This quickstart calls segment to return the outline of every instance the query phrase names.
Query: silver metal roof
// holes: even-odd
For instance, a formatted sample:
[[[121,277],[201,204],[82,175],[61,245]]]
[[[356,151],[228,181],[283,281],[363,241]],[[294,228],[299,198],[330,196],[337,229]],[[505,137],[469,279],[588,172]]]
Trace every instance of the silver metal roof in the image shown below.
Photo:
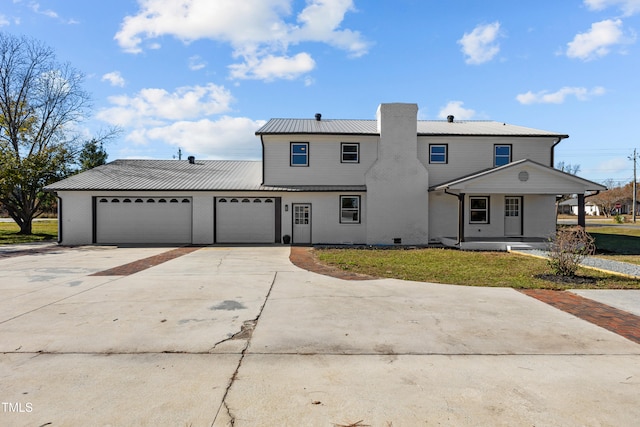
[[[569,135],[508,124],[502,122],[490,121],[459,121],[449,122],[445,120],[418,120],[417,125],[417,134],[421,136],[543,136],[563,138],[567,138]],[[256,135],[299,134],[339,134],[362,135],[379,135],[376,120],[343,120],[323,119],[319,120],[311,119],[280,119],[276,118],[269,120],[266,124],[256,131]]]
[[[242,161],[196,160],[195,164],[180,160],[116,160],[109,163],[70,177],[45,187],[45,191],[73,191],[92,190],[115,191],[254,191],[284,191],[291,192],[314,191],[366,191],[366,186],[262,186],[262,161]]]

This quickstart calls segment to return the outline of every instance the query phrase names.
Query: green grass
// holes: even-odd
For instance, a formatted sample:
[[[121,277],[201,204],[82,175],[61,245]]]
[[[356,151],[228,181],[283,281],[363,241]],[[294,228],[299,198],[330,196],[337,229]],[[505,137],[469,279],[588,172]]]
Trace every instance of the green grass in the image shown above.
[[[429,248],[416,250],[372,249],[326,249],[316,250],[316,255],[321,262],[347,271],[379,277],[472,286],[512,287],[521,289],[536,288],[561,289],[583,288],[604,289],[620,289],[627,288],[640,289],[640,279],[633,279],[584,268],[578,270],[578,279],[587,283],[564,282],[552,280],[550,267],[544,259],[502,252],[475,252]],[[632,263],[640,265],[640,228],[634,228],[621,226],[588,227],[587,231],[595,238],[599,257]]]
[[[318,249],[314,252],[321,262],[347,271],[379,277],[470,286],[501,287],[509,287],[521,289],[570,289],[581,288],[604,289],[640,289],[640,280],[619,276],[582,268],[578,272],[578,278],[588,283],[567,283],[544,279],[552,273],[545,259],[503,252],[483,252],[461,251],[453,249],[428,248],[409,250],[379,249]]]
[[[57,220],[45,220],[41,221],[33,221],[32,235],[23,235],[19,234],[19,228],[15,222],[0,222],[0,245],[6,244],[27,243],[42,241],[53,240],[57,240],[58,225]]]

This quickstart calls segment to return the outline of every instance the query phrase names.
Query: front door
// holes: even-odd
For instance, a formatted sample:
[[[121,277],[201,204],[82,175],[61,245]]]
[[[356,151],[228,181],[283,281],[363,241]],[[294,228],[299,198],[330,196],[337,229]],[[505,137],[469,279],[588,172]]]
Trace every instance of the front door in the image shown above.
[[[292,204],[293,212],[293,233],[292,243],[297,244],[311,244],[311,204]]]
[[[505,236],[522,236],[522,197],[515,197],[509,196],[505,198],[505,221],[504,226],[505,232]]]

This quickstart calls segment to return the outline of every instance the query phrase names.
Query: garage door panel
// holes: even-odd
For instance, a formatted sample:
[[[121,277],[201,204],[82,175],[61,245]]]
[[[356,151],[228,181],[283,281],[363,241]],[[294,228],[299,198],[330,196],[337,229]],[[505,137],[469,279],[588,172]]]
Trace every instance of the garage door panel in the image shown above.
[[[154,197],[136,198],[111,197],[98,199],[96,211],[96,243],[120,244],[125,243],[151,243],[184,244],[191,243],[192,217],[191,198],[186,198],[164,197],[165,198]]]
[[[275,243],[275,198],[226,197],[216,199],[216,241],[220,243]]]

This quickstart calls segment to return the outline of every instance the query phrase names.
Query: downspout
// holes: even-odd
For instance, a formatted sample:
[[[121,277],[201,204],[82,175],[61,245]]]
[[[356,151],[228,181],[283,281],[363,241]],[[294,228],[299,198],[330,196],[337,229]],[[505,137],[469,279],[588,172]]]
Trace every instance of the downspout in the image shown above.
[[[57,243],[60,244],[63,240],[63,235],[62,237],[63,230],[62,211],[63,213],[62,206],[62,200],[59,195],[56,194],[57,201],[57,206],[58,228],[58,234]]]
[[[464,202],[465,194],[463,193],[457,194],[449,192],[447,189],[443,189],[444,193],[458,198],[458,232],[456,245],[457,243],[458,247],[461,243],[465,241],[464,236]]]
[[[555,158],[555,146],[559,144],[562,140],[564,138],[560,137],[559,137],[555,143],[554,142],[551,148],[551,157],[550,161],[551,161],[550,167],[553,168],[554,168]]]
[[[260,137],[262,148],[262,180],[261,185],[264,185],[265,167],[265,150],[263,136],[261,133]]]

